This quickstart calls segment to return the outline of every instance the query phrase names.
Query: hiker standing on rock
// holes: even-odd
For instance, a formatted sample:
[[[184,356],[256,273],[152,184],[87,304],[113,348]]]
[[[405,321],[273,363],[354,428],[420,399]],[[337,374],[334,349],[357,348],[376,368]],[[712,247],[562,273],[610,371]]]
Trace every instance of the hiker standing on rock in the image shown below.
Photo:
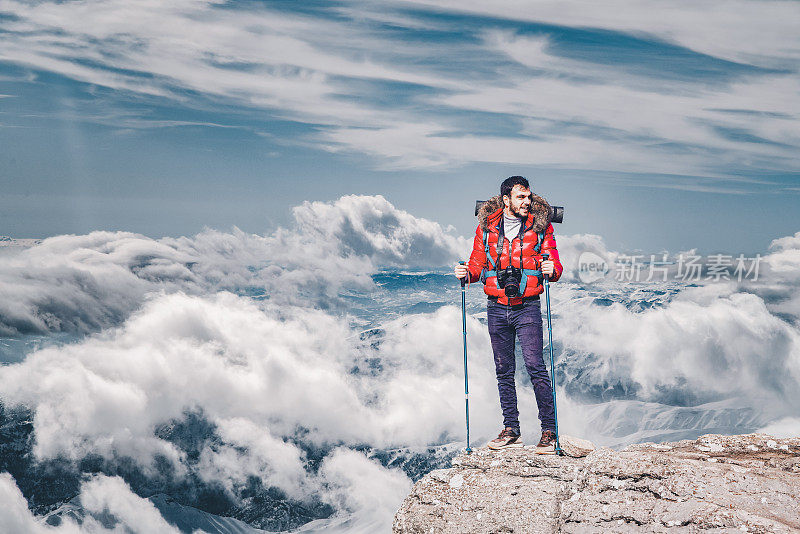
[[[543,360],[543,334],[540,295],[543,291],[541,276],[548,276],[550,281],[557,281],[563,270],[556,247],[552,224],[553,210],[545,200],[531,192],[529,182],[522,176],[512,176],[501,183],[501,194],[492,198],[481,207],[472,253],[466,265],[460,264],[455,267],[454,274],[459,279],[467,278],[468,282],[482,281],[488,298],[487,307],[488,327],[493,351],[504,426],[498,437],[488,443],[488,448],[497,449],[522,446],[515,382],[515,337],[519,336],[526,368],[533,384],[543,433],[535,451],[541,454],[555,454],[556,426],[551,382]],[[544,261],[542,256],[549,253],[549,259]]]

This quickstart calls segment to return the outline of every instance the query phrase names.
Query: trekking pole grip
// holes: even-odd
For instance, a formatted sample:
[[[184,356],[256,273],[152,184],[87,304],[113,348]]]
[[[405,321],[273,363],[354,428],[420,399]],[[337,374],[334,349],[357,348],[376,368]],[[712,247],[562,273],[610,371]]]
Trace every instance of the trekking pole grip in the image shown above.
[[[466,281],[466,277],[460,279],[462,289],[465,285]],[[460,266],[461,265],[465,265],[467,263],[464,261],[459,261]]]
[[[550,255],[546,252],[542,254],[543,261],[547,261],[548,260]],[[542,276],[545,282],[549,282],[550,275],[546,275],[543,273],[542,272]]]

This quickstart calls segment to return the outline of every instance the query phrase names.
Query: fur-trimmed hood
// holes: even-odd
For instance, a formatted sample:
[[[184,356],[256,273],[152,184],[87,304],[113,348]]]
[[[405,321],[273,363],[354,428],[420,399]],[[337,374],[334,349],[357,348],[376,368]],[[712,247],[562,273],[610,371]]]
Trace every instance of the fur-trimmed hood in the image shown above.
[[[546,230],[553,218],[554,210],[544,198],[532,193],[531,192],[532,199],[530,211],[528,218],[527,225],[531,225],[531,218],[533,219],[532,224],[532,228],[534,232],[541,232]],[[493,197],[483,204],[478,213],[478,217],[481,228],[485,231],[489,225],[494,223],[502,214],[502,210],[504,206],[501,195]]]

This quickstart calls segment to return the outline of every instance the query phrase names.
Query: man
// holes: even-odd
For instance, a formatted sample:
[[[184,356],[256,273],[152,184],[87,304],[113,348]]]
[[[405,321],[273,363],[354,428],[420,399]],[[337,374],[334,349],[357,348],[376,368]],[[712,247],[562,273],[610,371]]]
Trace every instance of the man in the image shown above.
[[[533,384],[543,433],[535,451],[541,454],[555,454],[555,418],[550,378],[542,357],[543,337],[540,296],[543,291],[541,276],[548,276],[550,281],[558,280],[563,270],[557,250],[551,222],[553,210],[545,200],[531,192],[528,181],[520,176],[512,176],[501,183],[501,194],[488,201],[481,208],[472,252],[467,265],[456,265],[454,273],[458,279],[468,278],[469,282],[482,281],[488,298],[487,307],[488,327],[494,356],[500,401],[505,426],[497,438],[487,444],[493,450],[522,446],[515,385],[515,336],[519,336],[526,368]],[[543,261],[543,254],[549,254],[549,259]]]

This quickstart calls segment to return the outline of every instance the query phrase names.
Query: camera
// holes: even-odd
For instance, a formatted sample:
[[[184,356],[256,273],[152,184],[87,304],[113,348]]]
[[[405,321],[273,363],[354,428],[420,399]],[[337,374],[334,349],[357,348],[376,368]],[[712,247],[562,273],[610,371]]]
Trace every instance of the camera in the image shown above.
[[[497,270],[497,284],[499,288],[504,290],[506,296],[510,298],[515,297],[519,295],[520,286],[522,273],[520,269],[512,266],[505,267],[507,268]]]

